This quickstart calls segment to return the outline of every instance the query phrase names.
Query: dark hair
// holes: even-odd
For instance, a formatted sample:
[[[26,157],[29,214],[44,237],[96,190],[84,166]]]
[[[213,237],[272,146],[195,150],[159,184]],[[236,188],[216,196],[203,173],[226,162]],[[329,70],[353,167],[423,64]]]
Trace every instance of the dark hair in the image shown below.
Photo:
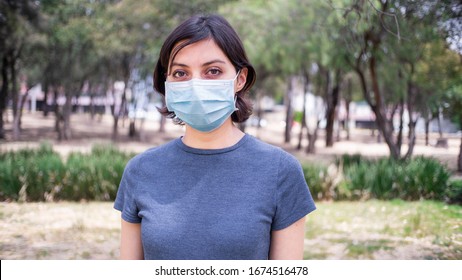
[[[162,46],[157,64],[154,73],[154,89],[158,92],[165,98],[165,82],[169,71],[168,67],[170,63],[181,49],[189,45],[209,38],[213,39],[218,46],[224,53],[238,71],[244,68],[248,68],[246,83],[242,89],[237,93],[236,106],[239,109],[232,114],[232,121],[237,123],[246,121],[252,113],[252,105],[246,95],[255,82],[256,76],[255,70],[248,60],[242,43],[236,32],[227,21],[222,16],[216,15],[197,15],[188,19],[179,25],[167,38]],[[165,106],[159,109],[160,113],[170,118],[176,118],[174,112],[170,112]],[[176,46],[178,42],[182,43]]]

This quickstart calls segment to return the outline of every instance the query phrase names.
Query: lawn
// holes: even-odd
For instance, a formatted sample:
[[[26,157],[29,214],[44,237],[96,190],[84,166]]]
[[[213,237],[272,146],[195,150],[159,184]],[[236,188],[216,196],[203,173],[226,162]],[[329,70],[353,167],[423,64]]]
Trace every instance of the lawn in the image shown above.
[[[317,202],[318,209],[307,217],[305,247],[305,259],[462,259],[462,207],[427,201],[407,202],[397,200],[391,201],[340,202]],[[57,203],[0,203],[0,259],[116,259],[118,255],[120,215],[114,210],[111,202],[94,202],[84,203],[61,202]]]
[[[449,259],[462,259],[462,207],[429,201],[405,202],[400,200],[388,201],[373,201],[351,202],[317,203],[318,209],[307,217],[307,227],[305,245],[305,259],[311,259]]]

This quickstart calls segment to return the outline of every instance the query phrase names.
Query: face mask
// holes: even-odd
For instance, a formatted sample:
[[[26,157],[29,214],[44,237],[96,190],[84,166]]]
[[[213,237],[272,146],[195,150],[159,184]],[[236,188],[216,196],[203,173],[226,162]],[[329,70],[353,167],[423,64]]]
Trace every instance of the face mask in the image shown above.
[[[235,78],[230,80],[211,80],[193,79],[188,81],[176,82],[165,82],[166,102],[168,110],[174,112],[177,117],[190,126],[195,129],[204,132],[209,132],[215,130],[223,124],[234,111],[238,110],[235,106],[235,101],[234,82],[239,73],[239,71]]]

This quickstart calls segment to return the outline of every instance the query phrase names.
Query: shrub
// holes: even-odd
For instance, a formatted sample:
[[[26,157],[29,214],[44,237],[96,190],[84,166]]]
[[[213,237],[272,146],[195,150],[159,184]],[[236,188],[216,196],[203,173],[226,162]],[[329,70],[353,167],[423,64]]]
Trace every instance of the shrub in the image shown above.
[[[345,180],[343,183],[343,187],[348,191],[344,193],[348,194],[343,198],[352,200],[365,199],[370,197],[370,193],[369,188],[370,182],[375,175],[376,174],[371,174],[370,169],[366,164],[355,164],[345,168],[344,171]]]
[[[52,150],[51,146],[47,144],[42,144],[39,149],[25,149],[0,153],[0,200],[7,200],[36,201],[53,200],[114,200],[125,165],[133,155],[121,152],[112,146],[94,146],[90,154],[74,153],[69,155],[68,160],[64,163],[58,154]]]
[[[460,179],[456,180],[453,180],[450,182],[449,187],[447,193],[447,202],[454,204],[458,204],[462,205],[462,180]]]
[[[11,199],[15,200],[18,198],[18,194],[21,187],[21,184],[19,180],[18,167],[22,166],[14,157],[15,153],[11,152],[0,153],[0,199],[2,200]]]
[[[337,167],[334,163],[328,166],[317,165],[313,165],[305,164],[303,168],[305,179],[307,183],[310,188],[311,193],[314,199],[321,200],[334,200],[343,199],[349,196],[348,194],[349,190],[345,189],[343,182],[343,177],[342,170]]]
[[[384,158],[377,160],[354,159],[349,161],[344,170],[346,187],[351,193],[351,199],[367,198],[388,199],[393,199],[398,198],[406,200],[432,199],[439,200],[444,200],[447,195],[448,182],[451,175],[447,168],[435,159],[420,156],[404,161],[398,161],[388,158]]]
[[[74,153],[70,154],[66,164],[67,168],[64,180],[63,188],[58,196],[62,199],[73,200],[78,200],[82,199],[89,200],[111,200],[115,199],[117,191],[123,172],[125,166],[131,156],[119,151],[112,146],[94,146],[90,154]]]
[[[407,199],[425,199],[444,200],[446,195],[449,184],[449,180],[451,175],[447,168],[434,158],[428,158],[421,156],[419,156],[405,162],[403,176],[405,180],[402,186],[402,190],[410,190],[406,198]]]
[[[357,165],[365,161],[365,160],[360,154],[356,154],[350,155],[348,154],[344,154],[339,157],[337,157],[335,161],[337,166],[341,166],[340,165],[344,168],[349,168],[349,167]]]
[[[311,195],[312,193],[313,198],[321,200],[327,196],[328,190],[326,188],[325,179],[327,171],[326,167],[318,165],[305,164],[301,167],[303,167],[304,176],[307,183],[310,189]]]
[[[52,150],[51,145],[42,143],[39,149],[23,149],[15,152],[11,151],[0,154],[0,199],[4,200],[9,199],[26,201],[42,201],[46,199],[46,194],[50,193],[55,186],[60,184],[64,170],[64,165],[59,155]]]

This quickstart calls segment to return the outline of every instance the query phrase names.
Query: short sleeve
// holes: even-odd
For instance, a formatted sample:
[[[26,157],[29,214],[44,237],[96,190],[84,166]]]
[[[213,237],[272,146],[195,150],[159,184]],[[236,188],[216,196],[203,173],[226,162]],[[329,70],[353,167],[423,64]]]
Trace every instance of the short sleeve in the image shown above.
[[[135,198],[136,196],[136,187],[134,178],[134,174],[132,173],[133,165],[133,160],[131,160],[125,168],[119,187],[116,198],[114,204],[114,209],[121,211],[121,215],[122,219],[128,222],[133,223],[140,223],[141,219],[138,215],[139,210],[138,209]]]
[[[278,174],[278,182],[275,201],[276,201],[276,211],[272,225],[272,230],[279,230],[284,229],[316,209],[315,204],[308,187],[300,164],[297,159],[288,153],[284,153],[280,158]]]

